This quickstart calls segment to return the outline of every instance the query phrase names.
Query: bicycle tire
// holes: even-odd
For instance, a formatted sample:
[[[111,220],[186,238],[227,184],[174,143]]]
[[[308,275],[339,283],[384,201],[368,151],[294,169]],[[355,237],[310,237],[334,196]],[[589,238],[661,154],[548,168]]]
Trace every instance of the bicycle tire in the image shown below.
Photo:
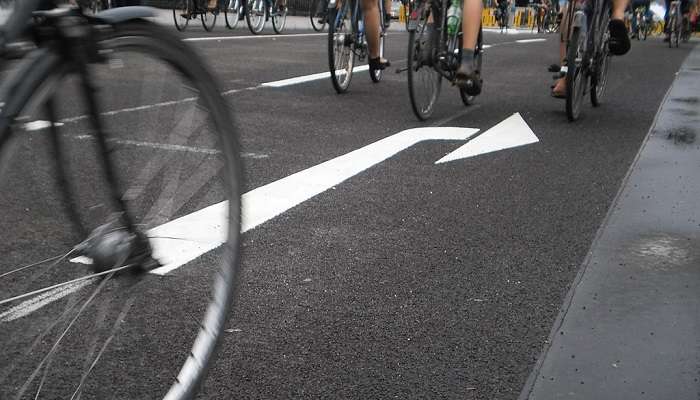
[[[228,29],[235,29],[239,22],[242,17],[243,9],[240,0],[227,0],[226,5],[223,9],[225,21],[225,23]]]
[[[670,29],[669,48],[679,47],[679,34],[677,24],[677,17],[674,15],[670,17],[669,22]]]
[[[187,28],[191,14],[192,10],[192,5],[191,0],[176,0],[175,6],[173,8],[173,17],[175,26],[178,31],[183,31]]]
[[[212,32],[215,26],[218,14],[218,9],[209,9],[206,5],[204,11],[200,14],[200,18],[203,28],[208,32]]]
[[[567,61],[566,86],[567,90],[566,99],[566,110],[568,121],[574,121],[579,118],[582,101],[587,81],[583,67],[582,60],[584,51],[585,36],[582,32],[580,27],[574,27],[567,50]]]
[[[313,30],[317,32],[321,32],[324,30],[327,20],[326,22],[328,11],[326,6],[324,9],[324,11],[322,11],[322,15],[315,14],[319,7],[319,3],[323,2],[325,4],[327,0],[314,0],[312,3],[312,7],[310,13],[310,20]]]
[[[245,16],[248,28],[249,28],[250,32],[256,35],[260,33],[264,28],[265,23],[267,18],[267,6],[265,0],[246,0],[246,7]]]
[[[350,14],[350,1],[345,1],[340,10],[329,10],[328,21],[329,19],[328,44],[328,56],[330,75],[332,84],[336,92],[340,94],[348,90],[352,78],[355,56],[355,45]]]
[[[67,148],[83,149],[80,157],[58,157],[56,161],[74,171],[81,169],[76,164],[91,159],[106,169],[97,190],[106,184],[115,194],[127,183],[140,190],[170,190],[160,186],[160,175],[141,182],[142,186],[124,178],[130,171],[141,178],[144,170],[161,171],[153,161],[176,162],[183,161],[189,166],[202,166],[201,161],[216,159],[215,178],[200,181],[208,194],[198,200],[209,200],[221,194],[228,203],[220,203],[223,241],[214,251],[190,263],[183,273],[170,275],[165,280],[131,267],[133,274],[109,275],[98,281],[64,256],[56,268],[35,273],[10,268],[16,281],[26,273],[29,285],[55,277],[66,282],[66,263],[73,273],[84,275],[92,293],[74,316],[81,295],[80,291],[15,319],[8,317],[7,291],[17,286],[25,290],[30,288],[12,282],[1,291],[0,320],[4,333],[13,335],[1,343],[4,350],[25,345],[23,349],[4,352],[11,368],[2,367],[0,374],[0,398],[40,397],[39,392],[50,398],[70,398],[72,393],[84,398],[138,398],[192,399],[200,385],[213,358],[235,295],[240,273],[239,266],[241,165],[234,124],[226,103],[220,96],[212,74],[200,63],[193,50],[163,28],[148,21],[118,23],[100,34],[98,44],[111,53],[111,59],[136,67],[147,58],[161,63],[174,73],[160,76],[167,92],[178,76],[190,84],[184,91],[196,90],[197,98],[180,104],[194,113],[180,119],[194,144],[211,146],[210,152],[162,153],[163,157],[149,157],[136,146],[125,144],[120,135],[134,128],[100,129],[109,117],[96,111],[100,104],[89,101],[91,95],[104,100],[107,91],[94,89],[88,81],[79,80],[89,113],[84,126],[79,123],[59,136],[57,124],[51,127],[51,137]],[[61,84],[74,84],[72,63],[50,53],[38,61],[37,76],[22,83],[44,99],[51,99],[65,89]],[[185,316],[191,310],[202,311],[200,324],[188,324],[173,337],[171,327],[179,318],[163,318],[173,301],[186,305]],[[149,225],[135,213],[136,200],[131,195],[111,199],[112,206],[128,204],[118,212],[124,224],[146,229]],[[198,305],[191,309],[180,300],[153,297],[175,282],[186,286],[167,289],[178,296],[190,296]],[[90,64],[90,75],[104,77],[115,73],[115,62]],[[88,128],[95,146],[76,145],[71,131]],[[146,256],[129,253],[122,263],[135,263],[146,260]],[[214,131],[214,141],[199,143],[201,130]],[[80,178],[72,181],[72,190],[97,182],[89,177],[84,186]],[[178,354],[164,363],[156,359],[162,352]],[[10,142],[0,141],[0,155],[13,157],[6,150]],[[17,250],[8,254],[6,244],[0,244],[3,254],[19,259]],[[112,225],[107,233],[121,232],[127,227]],[[45,251],[43,247],[26,249],[25,255]],[[23,170],[22,165],[5,171],[11,176]],[[87,306],[96,308],[93,315],[81,314]],[[46,167],[43,160],[36,159],[33,168]],[[16,236],[16,245],[32,239]],[[201,126],[192,127],[190,117],[201,122]],[[14,135],[16,144],[27,135]],[[213,181],[218,179],[223,186],[215,189]],[[25,143],[28,152],[38,144]],[[73,236],[61,230],[51,234]],[[144,162],[150,167],[145,169],[135,166]],[[156,199],[143,199],[145,207]],[[4,159],[3,165],[19,165]],[[119,86],[122,81],[116,77],[112,82]],[[168,338],[169,343],[157,341],[161,337]],[[154,241],[149,230],[147,242]],[[166,214],[175,217],[171,211],[163,209]],[[189,175],[197,180],[204,175]],[[136,71],[124,70],[125,76]],[[3,265],[0,276],[8,270]],[[175,351],[181,344],[183,353]],[[77,203],[87,200],[78,196]],[[55,117],[57,110],[47,112]],[[150,132],[153,126],[142,126]],[[0,138],[6,138],[5,132],[0,132]],[[144,89],[144,96],[153,93]],[[36,98],[24,104],[34,104]]]
[[[594,67],[591,72],[591,81],[590,96],[591,104],[595,107],[599,107],[603,98],[607,84],[610,65],[612,58],[610,54],[608,44],[610,35],[608,29],[602,28],[601,43],[597,45],[597,50],[594,56]],[[608,13],[604,12],[601,17],[603,21],[598,25],[601,27],[607,27],[609,18]]]
[[[432,66],[435,61],[435,48],[430,56],[431,60],[424,60],[423,47],[431,38],[427,28],[427,22],[430,15],[437,15],[437,7],[432,7],[429,9],[418,10],[421,14],[417,23],[416,29],[409,32],[407,66],[409,96],[413,112],[419,120],[427,120],[433,113],[435,104],[440,94],[442,75]],[[434,19],[434,24],[438,26],[441,22],[439,16]],[[433,32],[438,33],[437,27]],[[424,87],[421,87],[421,83],[425,83]]]
[[[280,10],[275,11],[275,13],[272,17],[272,21],[273,29],[276,34],[281,34],[283,31],[286,24],[286,20],[288,11],[286,5],[280,15]]]

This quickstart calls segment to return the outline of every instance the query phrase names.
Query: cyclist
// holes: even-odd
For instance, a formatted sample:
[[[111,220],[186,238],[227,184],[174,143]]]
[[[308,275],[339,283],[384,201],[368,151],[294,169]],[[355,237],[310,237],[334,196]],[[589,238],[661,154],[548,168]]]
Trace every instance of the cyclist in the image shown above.
[[[608,46],[611,55],[621,56],[627,53],[631,46],[628,30],[624,21],[625,11],[628,6],[629,0],[611,0],[612,4],[610,21],[608,27],[610,35]],[[566,55],[566,46],[568,39],[566,36],[568,32],[568,21],[567,14],[569,11],[571,2],[563,10],[563,16],[560,31],[560,44],[559,48],[560,58],[560,65],[563,65]],[[558,98],[566,98],[566,79],[564,77],[557,79],[552,88],[552,96]],[[601,1],[599,0],[582,0],[585,1]]]
[[[380,13],[377,0],[361,0],[361,5],[365,23],[365,30],[369,51],[369,64],[371,69],[376,70],[382,70],[391,65],[389,60],[380,57],[380,37],[381,33],[380,18]]]
[[[670,28],[669,24],[671,0],[665,0],[665,4],[664,25],[664,31],[665,33],[664,42],[668,42],[670,39]],[[689,12],[691,7],[691,0],[680,0],[680,4],[681,14],[682,17],[688,17]]]
[[[631,4],[632,20],[632,38],[637,38],[639,35],[639,21],[637,21],[637,17],[636,10],[639,8],[643,8],[643,18],[647,20],[651,17],[650,6],[651,0],[632,0]]]
[[[549,10],[550,4],[549,0],[535,0],[532,4],[536,13],[535,16],[535,21],[537,28],[538,33],[544,31],[545,26],[544,26],[547,14]]]
[[[503,26],[506,26],[505,27],[507,31],[508,25],[508,10],[510,5],[510,1],[508,0],[497,0],[497,11],[499,24],[499,26],[501,21],[504,21]]]

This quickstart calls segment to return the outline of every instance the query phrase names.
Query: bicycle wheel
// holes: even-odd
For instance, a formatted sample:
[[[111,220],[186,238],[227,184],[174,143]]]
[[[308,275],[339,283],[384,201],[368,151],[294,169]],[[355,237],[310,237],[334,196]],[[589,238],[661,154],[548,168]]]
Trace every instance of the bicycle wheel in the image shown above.
[[[481,72],[482,70],[483,56],[483,29],[484,28],[480,27],[477,44],[474,57],[475,57],[478,71]],[[467,94],[465,89],[461,88],[459,90],[460,94],[460,98],[465,106],[469,106],[473,104],[477,96]],[[462,48],[462,37],[460,34],[459,46],[460,52]]]
[[[670,34],[669,43],[669,47],[671,48],[675,47],[679,47],[679,33],[677,23],[677,19],[675,15],[672,15],[669,20]]]
[[[600,106],[605,90],[608,78],[608,73],[612,57],[610,54],[608,46],[609,38],[609,30],[604,28],[608,26],[609,17],[607,13],[602,13],[602,21],[600,25],[602,32],[601,41],[597,46],[597,50],[593,62],[591,73],[591,86],[590,99],[593,106],[596,107]]]
[[[433,114],[434,107],[440,92],[442,75],[434,69],[436,45],[437,39],[432,35],[437,35],[438,29],[431,30],[427,28],[427,22],[431,14],[435,16],[434,26],[440,26],[440,17],[435,8],[427,8],[421,6],[419,19],[417,22],[416,29],[409,32],[407,67],[409,96],[414,114],[421,120],[426,120]],[[431,41],[433,43],[431,55],[424,50]]]
[[[234,123],[209,71],[197,62],[196,53],[163,28],[143,21],[115,25],[99,34],[98,42],[109,62],[90,64],[86,81],[56,55],[42,58],[42,72],[27,77],[25,84],[43,81],[30,104],[45,104],[44,112],[31,107],[18,114],[44,123],[18,126],[14,136],[1,144],[2,167],[0,206],[7,212],[0,222],[4,240],[0,242],[0,322],[2,362],[0,366],[0,399],[48,398],[125,399],[146,398],[191,399],[210,365],[230,309],[239,273],[240,199],[241,173]],[[27,131],[43,128],[45,135],[28,135]],[[67,95],[77,101],[53,101]],[[53,128],[45,121],[60,121]]]
[[[273,29],[277,34],[281,34],[285,27],[288,10],[285,5],[282,10],[277,9],[272,16],[272,21]]]
[[[184,31],[187,27],[191,16],[193,5],[191,0],[176,0],[173,9],[173,17],[175,26],[178,31]]]
[[[583,59],[585,52],[585,44],[586,38],[579,26],[574,28],[567,49],[567,62],[566,85],[567,90],[566,99],[566,110],[569,121],[574,121],[580,116],[580,109],[588,79],[584,70]]]
[[[264,0],[246,0],[246,9],[245,16],[248,27],[252,34],[259,34],[263,30],[266,20],[266,16],[267,8]]]
[[[352,77],[355,55],[355,43],[352,28],[350,12],[351,2],[345,0],[340,10],[329,10],[328,55],[330,75],[333,86],[337,93],[343,93],[347,91]]]
[[[206,31],[210,32],[215,28],[216,21],[218,14],[218,9],[209,9],[205,3],[205,8],[201,14],[200,13],[200,18],[202,25]]]
[[[226,0],[225,5],[223,9],[224,14],[226,27],[230,29],[235,29],[239,22],[242,17],[243,10],[240,0]]]
[[[314,0],[312,3],[312,7],[310,13],[310,19],[312,27],[316,32],[322,32],[326,24],[327,13],[327,9],[324,9],[318,13],[317,12],[321,6],[326,4],[326,0]]]

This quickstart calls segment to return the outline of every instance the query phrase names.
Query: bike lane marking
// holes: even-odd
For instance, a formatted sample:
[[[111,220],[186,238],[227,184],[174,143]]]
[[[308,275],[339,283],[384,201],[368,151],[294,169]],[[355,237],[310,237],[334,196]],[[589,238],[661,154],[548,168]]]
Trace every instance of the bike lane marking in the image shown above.
[[[436,162],[437,164],[537,142],[537,138],[518,113],[479,135],[479,128],[443,127],[438,126],[407,129],[363,147],[250,191],[242,195],[242,217],[241,232],[244,233],[262,224],[412,146],[425,141],[440,140],[470,140],[466,144]],[[154,256],[164,265],[149,272],[163,276],[225,243],[228,226],[220,222],[226,220],[228,204],[224,201],[204,208],[191,214],[175,219],[148,231]],[[76,285],[58,288],[25,301],[1,314],[0,321],[13,320],[24,316],[85,287],[90,281]],[[470,110],[465,111],[439,121],[434,125],[440,125],[462,116]],[[90,263],[89,259],[80,256],[70,261],[81,263]]]

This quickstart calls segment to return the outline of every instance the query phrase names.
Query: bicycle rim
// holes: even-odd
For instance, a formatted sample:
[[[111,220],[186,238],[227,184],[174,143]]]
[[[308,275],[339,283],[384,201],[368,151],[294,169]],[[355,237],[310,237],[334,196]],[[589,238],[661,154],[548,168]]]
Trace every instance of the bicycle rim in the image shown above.
[[[217,13],[207,9],[206,11],[201,13],[200,15],[201,23],[205,30],[209,32],[213,30],[215,26],[217,17]]]
[[[595,68],[592,75],[591,84],[591,91],[590,96],[592,105],[596,107],[600,106],[605,90],[607,83],[609,69],[612,57],[609,53],[608,43],[609,41],[609,31],[604,28],[601,40],[602,43],[598,46],[598,50],[595,59]],[[601,26],[605,28],[608,24],[605,18]]]
[[[423,49],[431,38],[427,29],[428,13],[426,12],[421,18],[415,30],[409,33],[407,66],[409,95],[414,113],[420,120],[425,120],[431,116],[441,88],[441,76],[431,65],[427,65],[421,54]]]
[[[287,9],[286,6],[280,14],[279,10],[272,19],[273,30],[278,34],[281,34],[284,29],[286,23],[287,13]]]
[[[228,0],[226,6],[223,8],[226,26],[230,29],[234,29],[237,27],[242,10],[239,0]]]
[[[323,31],[325,24],[325,16],[321,16],[314,13],[318,10],[319,2],[323,0],[316,0],[312,3],[312,7],[310,13],[310,20],[312,27],[314,31],[319,32]],[[327,13],[327,10],[324,10],[324,13]],[[323,19],[322,21],[321,23],[321,19]]]
[[[175,26],[178,31],[184,31],[187,27],[190,17],[190,13],[189,0],[178,0],[175,7],[173,9],[173,17]]]
[[[584,51],[583,46],[585,38],[578,27],[575,27],[572,34],[567,51],[567,66],[566,85],[567,89],[566,104],[566,110],[569,121],[575,121],[579,116],[587,79],[583,70],[582,60]]]
[[[249,0],[246,2],[247,6],[245,15],[246,21],[250,31],[254,34],[259,34],[264,28],[266,12],[266,8],[263,0]]]
[[[12,186],[12,194],[0,198],[3,210],[32,209],[1,225],[9,240],[0,243],[3,259],[0,265],[0,328],[4,333],[0,346],[4,360],[0,368],[0,398],[150,398],[191,399],[203,378],[223,331],[238,277],[241,173],[234,125],[210,75],[197,61],[195,54],[176,38],[171,38],[162,28],[143,22],[117,25],[99,41],[110,61],[88,67],[103,110],[113,110],[95,119],[87,100],[56,103],[52,112],[27,111],[32,118],[47,120],[53,113],[62,124],[37,135],[14,135],[12,158],[2,160],[7,167],[0,183],[3,194]],[[81,100],[81,79],[56,73],[55,78],[63,78],[51,92]],[[92,232],[89,252],[69,254],[73,247],[87,238],[72,226]],[[162,276],[140,270],[153,261],[173,269]],[[209,228],[201,227],[202,213],[214,218]],[[127,238],[142,235],[148,245],[141,246]],[[153,104],[148,110],[133,111],[135,104]],[[35,295],[31,292],[56,285],[55,289]],[[128,96],[109,96],[128,87]],[[68,202],[77,207],[70,213],[63,212]],[[107,273],[97,278],[92,271],[105,269]],[[125,268],[122,273],[108,272],[112,267]],[[30,157],[34,154],[50,154],[57,157]],[[24,293],[27,298],[6,301]],[[56,184],[67,177],[68,186]]]
[[[328,52],[329,64],[329,68],[331,75],[331,81],[336,92],[341,93],[347,91],[352,77],[355,53],[354,51],[355,45],[351,25],[349,6],[349,1],[342,7],[340,16],[336,10],[330,10],[329,15]]]

